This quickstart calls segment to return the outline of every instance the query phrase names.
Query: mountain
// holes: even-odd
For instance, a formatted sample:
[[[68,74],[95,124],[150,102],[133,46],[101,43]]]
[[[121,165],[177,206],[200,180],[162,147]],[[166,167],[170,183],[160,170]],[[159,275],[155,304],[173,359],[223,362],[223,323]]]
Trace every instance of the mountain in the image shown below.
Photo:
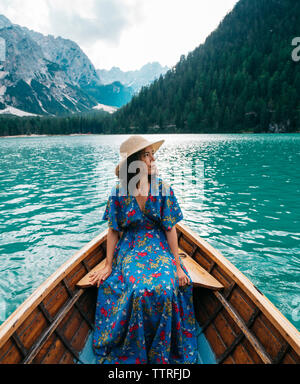
[[[209,35],[206,41],[186,56],[182,56],[178,64],[148,87],[143,89],[131,102],[113,115],[111,126],[113,130],[121,129],[126,132],[137,132],[152,133],[158,130],[168,132],[286,132],[300,131],[300,63],[292,60],[292,40],[299,35],[300,2],[292,0],[240,0],[230,13],[226,15],[215,31]]]
[[[130,87],[133,89],[134,93],[138,93],[144,85],[145,86],[150,85],[153,81],[166,73],[169,69],[167,66],[163,67],[160,63],[156,62],[145,64],[140,70],[130,71],[123,72],[119,67],[114,67],[110,70],[96,70],[103,84],[109,84],[115,82],[119,82],[128,87]]]
[[[38,115],[60,115],[88,111],[101,104],[119,107],[131,99],[132,89],[126,87],[119,83],[106,85],[102,84],[96,71],[89,59],[75,42],[60,37],[56,38],[50,35],[46,36],[23,27],[13,24],[4,16],[0,14],[0,38],[5,41],[6,55],[6,61],[0,61],[0,112],[18,111],[19,115],[33,114]]]

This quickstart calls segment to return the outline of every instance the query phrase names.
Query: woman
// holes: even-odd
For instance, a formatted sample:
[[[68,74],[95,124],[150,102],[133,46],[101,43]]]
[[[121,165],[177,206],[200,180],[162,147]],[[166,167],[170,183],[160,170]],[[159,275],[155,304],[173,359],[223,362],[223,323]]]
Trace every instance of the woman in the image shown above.
[[[140,136],[132,136],[121,145],[120,149],[123,159],[115,170],[120,180],[112,189],[102,220],[108,220],[107,254],[105,267],[91,276],[91,283],[99,287],[96,311],[94,339],[93,344],[98,363],[152,364],[161,363],[197,363],[197,344],[191,280],[178,255],[178,243],[175,225],[183,216],[172,187],[166,184],[156,173],[154,154],[165,141],[150,142]],[[119,241],[119,232],[123,235]]]

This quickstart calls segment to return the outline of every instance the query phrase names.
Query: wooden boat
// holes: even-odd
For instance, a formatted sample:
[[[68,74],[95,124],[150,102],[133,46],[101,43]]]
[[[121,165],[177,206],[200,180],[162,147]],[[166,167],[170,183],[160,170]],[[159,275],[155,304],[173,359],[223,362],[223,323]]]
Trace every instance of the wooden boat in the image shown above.
[[[195,270],[193,280],[199,278],[198,284],[194,282],[193,295],[196,318],[201,330],[201,337],[205,337],[207,347],[212,351],[215,363],[224,364],[300,364],[300,333],[247,278],[214,248],[182,224],[177,224],[179,246],[189,261],[189,271]],[[5,364],[19,363],[54,364],[74,363],[83,362],[82,353],[88,346],[88,341],[92,336],[96,300],[97,288],[83,288],[84,277],[106,257],[107,229],[79,251],[39,287],[6,321],[0,328],[0,363]],[[206,350],[199,353],[205,355]]]

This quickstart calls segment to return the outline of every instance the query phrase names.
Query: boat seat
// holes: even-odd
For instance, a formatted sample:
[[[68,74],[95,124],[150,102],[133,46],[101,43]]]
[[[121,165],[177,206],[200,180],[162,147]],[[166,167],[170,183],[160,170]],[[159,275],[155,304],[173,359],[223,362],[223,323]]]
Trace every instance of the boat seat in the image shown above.
[[[200,287],[209,289],[214,290],[219,290],[224,288],[224,286],[203,268],[191,257],[181,249],[179,247],[179,256],[183,264],[187,270],[192,280],[193,287]],[[78,282],[76,286],[80,288],[88,288],[94,286],[90,282],[89,278],[91,273],[100,270],[104,267],[106,258],[104,259]]]

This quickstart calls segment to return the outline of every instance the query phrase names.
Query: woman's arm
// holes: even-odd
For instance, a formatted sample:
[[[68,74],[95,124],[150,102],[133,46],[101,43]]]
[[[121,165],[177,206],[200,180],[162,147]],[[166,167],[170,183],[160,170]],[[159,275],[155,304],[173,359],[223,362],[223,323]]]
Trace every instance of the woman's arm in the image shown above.
[[[176,228],[174,225],[173,228],[169,231],[165,231],[166,237],[171,250],[175,258],[178,277],[179,279],[179,285],[182,286],[189,284],[189,280],[190,281],[188,277],[184,272],[180,265],[179,255],[178,250],[178,240]]]
[[[103,268],[99,271],[95,272],[90,275],[90,280],[91,284],[95,285],[96,283],[98,288],[102,281],[106,280],[110,275],[112,271],[112,266],[114,251],[118,241],[119,237],[118,231],[116,231],[109,227],[108,231],[107,240],[106,261],[104,268]]]
[[[112,266],[114,251],[116,246],[119,239],[119,232],[111,228],[108,229],[107,242],[106,261],[106,266]]]

